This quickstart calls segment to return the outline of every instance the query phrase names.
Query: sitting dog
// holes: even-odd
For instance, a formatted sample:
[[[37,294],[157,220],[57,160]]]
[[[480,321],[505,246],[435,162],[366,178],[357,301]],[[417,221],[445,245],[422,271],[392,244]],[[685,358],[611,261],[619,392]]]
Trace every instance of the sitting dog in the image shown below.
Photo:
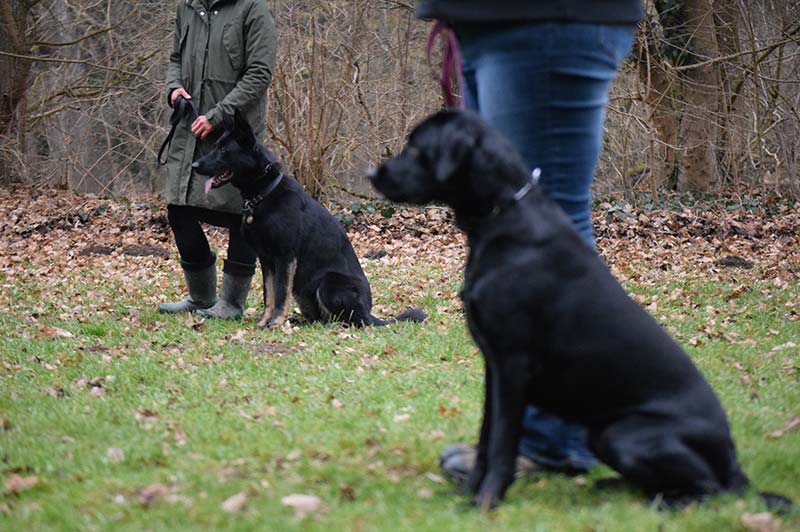
[[[720,492],[742,493],[749,481],[739,466],[725,413],[715,393],[685,353],[657,322],[627,295],[595,252],[583,242],[562,210],[542,193],[511,143],[473,113],[441,112],[418,124],[401,154],[369,172],[374,187],[392,201],[420,204],[440,200],[453,208],[456,223],[468,236],[469,251],[461,294],[470,332],[485,358],[485,403],[475,466],[463,488],[475,496],[471,503],[486,508],[496,506],[513,480],[524,409],[529,403],[587,427],[590,447],[599,459],[648,493],[669,505],[681,504]],[[779,506],[792,504],[780,495],[762,494],[767,502]]]
[[[386,322],[371,315],[372,298],[369,284],[348,238],[340,223],[322,206],[308,195],[296,180],[282,173],[280,164],[269,150],[257,142],[249,124],[237,110],[233,118],[225,120],[225,131],[208,154],[191,165],[200,175],[214,176],[206,181],[206,191],[229,183],[239,189],[244,200],[242,227],[243,235],[258,255],[264,280],[264,314],[258,325],[267,328],[282,326],[288,316],[290,295],[294,296],[304,318],[309,321],[342,321],[355,326],[384,325],[397,321],[423,321],[427,315],[415,307]]]

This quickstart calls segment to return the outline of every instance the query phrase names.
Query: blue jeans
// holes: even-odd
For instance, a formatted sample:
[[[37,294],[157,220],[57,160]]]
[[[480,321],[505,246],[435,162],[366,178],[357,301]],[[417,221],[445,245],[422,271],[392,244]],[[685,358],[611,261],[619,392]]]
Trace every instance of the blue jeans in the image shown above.
[[[531,169],[541,168],[540,182],[545,193],[561,206],[589,246],[595,246],[591,220],[591,183],[602,145],[603,124],[610,86],[620,64],[632,47],[634,27],[564,22],[531,22],[505,25],[458,23],[455,28],[463,58],[464,96],[467,104],[514,143]],[[588,468],[596,462],[587,445],[585,428],[571,424],[530,406],[524,416],[520,453],[539,463],[553,467],[579,470]]]

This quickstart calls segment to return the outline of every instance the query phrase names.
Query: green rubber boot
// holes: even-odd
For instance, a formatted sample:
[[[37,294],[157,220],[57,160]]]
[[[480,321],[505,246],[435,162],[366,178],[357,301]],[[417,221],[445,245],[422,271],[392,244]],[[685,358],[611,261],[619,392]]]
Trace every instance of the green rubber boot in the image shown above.
[[[199,266],[195,263],[181,262],[187,287],[189,292],[189,297],[179,302],[165,303],[160,304],[158,308],[160,313],[170,313],[193,312],[211,307],[217,302],[216,293],[216,255],[210,265]]]
[[[207,318],[230,319],[239,319],[243,316],[246,302],[254,272],[255,266],[238,263],[226,259],[223,270],[224,270],[219,300],[211,307],[197,312],[198,315]]]

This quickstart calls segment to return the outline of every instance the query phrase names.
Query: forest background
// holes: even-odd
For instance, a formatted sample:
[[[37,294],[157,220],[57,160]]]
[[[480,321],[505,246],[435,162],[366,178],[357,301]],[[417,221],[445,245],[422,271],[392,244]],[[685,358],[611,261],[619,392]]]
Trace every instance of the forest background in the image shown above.
[[[672,190],[710,193],[714,196],[774,192],[796,196],[800,193],[800,4],[789,0],[647,0],[647,18],[640,27],[636,45],[615,86],[608,113],[605,150],[598,173],[597,189],[635,200],[639,193],[655,201]],[[115,2],[108,0],[6,0],[0,7],[0,183],[46,184],[76,191],[129,196],[160,191],[163,175],[154,159],[166,132],[167,110],[163,96],[163,83],[176,3],[159,1]],[[299,180],[316,196],[343,192],[370,194],[362,176],[366,167],[397,151],[412,125],[441,106],[437,60],[426,62],[425,45],[430,23],[415,19],[411,0],[337,0],[327,1],[269,0],[279,31],[279,54],[269,95],[269,145],[276,149]]]

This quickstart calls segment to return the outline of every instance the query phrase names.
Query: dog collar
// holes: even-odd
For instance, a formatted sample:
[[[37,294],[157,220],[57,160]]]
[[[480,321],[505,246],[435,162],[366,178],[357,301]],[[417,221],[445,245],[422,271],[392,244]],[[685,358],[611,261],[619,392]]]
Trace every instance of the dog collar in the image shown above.
[[[530,179],[526,184],[516,191],[514,195],[509,199],[502,201],[494,206],[491,212],[492,217],[498,214],[504,209],[522,200],[533,188],[538,182],[542,171],[538,168],[535,168],[532,173]]]
[[[267,197],[271,194],[280,183],[285,175],[281,172],[268,186],[264,191],[253,197],[244,200],[243,209],[243,213],[245,216],[244,222],[248,224],[252,224],[254,220],[253,215],[256,207]],[[275,163],[269,163],[264,170],[265,176],[271,170]]]

